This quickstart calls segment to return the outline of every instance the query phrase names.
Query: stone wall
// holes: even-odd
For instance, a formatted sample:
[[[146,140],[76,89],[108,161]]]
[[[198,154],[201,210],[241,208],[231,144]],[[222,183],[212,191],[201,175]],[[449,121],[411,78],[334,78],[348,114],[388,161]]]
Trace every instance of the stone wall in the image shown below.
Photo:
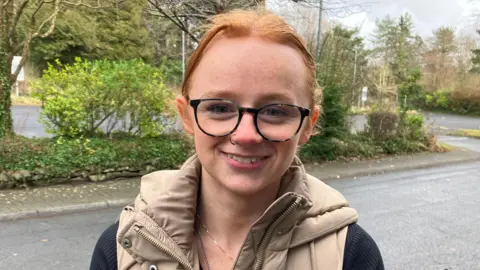
[[[111,180],[118,178],[127,178],[140,177],[157,169],[153,165],[148,165],[142,168],[123,167],[108,169],[100,171],[92,169],[93,170],[81,170],[73,172],[67,175],[53,175],[44,169],[36,169],[32,171],[25,170],[15,171],[6,171],[0,172],[0,189],[24,188],[36,186],[45,186],[54,184],[69,183],[96,182]]]

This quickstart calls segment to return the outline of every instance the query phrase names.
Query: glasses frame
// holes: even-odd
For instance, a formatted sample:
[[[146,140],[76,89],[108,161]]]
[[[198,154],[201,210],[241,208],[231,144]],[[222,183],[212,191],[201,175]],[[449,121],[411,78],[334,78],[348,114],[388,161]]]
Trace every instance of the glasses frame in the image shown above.
[[[306,108],[291,104],[285,104],[279,103],[267,104],[260,107],[259,108],[243,107],[230,100],[226,99],[212,98],[208,98],[206,99],[193,99],[189,101],[189,105],[193,107],[196,123],[200,130],[204,133],[209,136],[216,137],[224,137],[229,135],[235,132],[239,125],[245,112],[253,114],[254,118],[254,123],[257,133],[261,135],[261,137],[267,141],[272,142],[284,142],[290,140],[296,136],[300,130],[303,124],[305,117],[310,116],[311,110]],[[266,107],[270,106],[287,106],[295,108],[299,110],[301,119],[298,127],[295,133],[290,137],[284,140],[272,140],[267,137],[263,135],[258,126],[258,122],[257,121],[259,112]],[[197,109],[201,102],[205,101],[223,101],[231,103],[236,106],[239,113],[237,123],[233,129],[229,132],[223,135],[214,135],[207,132],[201,127],[198,121]]]

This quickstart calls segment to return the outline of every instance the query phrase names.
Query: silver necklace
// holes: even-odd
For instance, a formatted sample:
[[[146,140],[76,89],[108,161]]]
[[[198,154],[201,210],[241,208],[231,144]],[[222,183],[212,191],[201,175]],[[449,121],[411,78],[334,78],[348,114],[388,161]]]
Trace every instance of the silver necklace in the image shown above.
[[[201,251],[202,251],[206,266],[207,266],[207,270],[208,270],[212,269],[210,267],[206,253],[203,242],[201,238],[200,234],[198,234],[199,242],[201,247]]]
[[[209,237],[220,250],[233,262],[234,260],[217,242],[212,236],[209,231],[208,229],[203,222],[199,215],[197,215],[198,220],[199,218],[200,224],[205,231]],[[202,252],[204,256],[205,262],[208,268],[208,270],[210,270],[210,266],[208,260],[205,248],[201,237],[199,233],[198,238],[199,236],[199,241],[201,246]]]

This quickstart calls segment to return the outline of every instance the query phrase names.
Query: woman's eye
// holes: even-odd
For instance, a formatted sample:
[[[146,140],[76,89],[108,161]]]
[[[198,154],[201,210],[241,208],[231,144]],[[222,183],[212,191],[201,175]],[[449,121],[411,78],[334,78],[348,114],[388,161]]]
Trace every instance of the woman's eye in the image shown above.
[[[232,108],[230,106],[222,105],[212,105],[208,107],[208,111],[218,113],[222,113],[233,112]]]
[[[263,111],[262,114],[268,115],[271,116],[287,116],[288,114],[289,113],[285,111],[280,109],[271,108]]]

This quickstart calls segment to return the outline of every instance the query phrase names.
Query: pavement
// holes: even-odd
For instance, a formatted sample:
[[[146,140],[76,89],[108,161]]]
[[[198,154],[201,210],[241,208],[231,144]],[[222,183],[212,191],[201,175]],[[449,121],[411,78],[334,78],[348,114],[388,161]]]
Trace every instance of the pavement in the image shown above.
[[[97,183],[93,183],[62,185],[27,189],[7,190],[0,190],[0,221],[23,219],[97,210],[124,206],[132,202],[139,191],[140,178],[133,178]],[[459,148],[450,152],[442,153],[423,153],[405,156],[398,156],[371,160],[342,162],[338,161],[319,164],[305,164],[307,172],[322,180],[326,181],[344,178],[351,178],[375,175],[398,171],[425,168],[440,167],[445,165],[480,160],[480,152]]]

